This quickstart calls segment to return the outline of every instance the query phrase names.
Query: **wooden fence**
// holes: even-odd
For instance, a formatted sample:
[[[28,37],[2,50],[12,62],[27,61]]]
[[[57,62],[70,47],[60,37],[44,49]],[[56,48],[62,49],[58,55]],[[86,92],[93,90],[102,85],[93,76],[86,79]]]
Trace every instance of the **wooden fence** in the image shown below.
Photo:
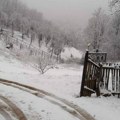
[[[120,68],[118,67],[112,66],[114,67],[108,66],[103,66],[102,69],[102,76],[101,83],[102,81],[102,86],[101,86],[103,89],[110,90],[112,94],[118,94],[119,97],[120,93]]]
[[[100,79],[99,80],[100,66],[98,65],[89,58],[89,53],[87,50],[85,57],[83,72],[81,87],[80,96],[91,96],[92,93],[97,93],[98,97],[100,93],[99,94],[99,90],[98,83]]]
[[[97,96],[101,96],[99,95],[103,93],[99,92],[102,90],[106,90],[110,92],[114,95],[117,94],[119,98],[120,96],[120,65],[118,64],[112,63],[114,64],[110,63],[106,63],[105,60],[106,62],[106,55],[107,57],[106,53],[96,53],[96,57],[95,58],[95,53],[93,53],[94,55],[94,57],[92,59],[92,53],[90,53],[87,51],[85,55],[84,65],[83,72],[82,80],[81,85],[80,96],[91,96],[92,93],[96,93]],[[93,59],[94,58],[96,62],[95,63]],[[97,62],[97,60],[96,58],[99,58]],[[103,63],[100,63],[101,62]]]

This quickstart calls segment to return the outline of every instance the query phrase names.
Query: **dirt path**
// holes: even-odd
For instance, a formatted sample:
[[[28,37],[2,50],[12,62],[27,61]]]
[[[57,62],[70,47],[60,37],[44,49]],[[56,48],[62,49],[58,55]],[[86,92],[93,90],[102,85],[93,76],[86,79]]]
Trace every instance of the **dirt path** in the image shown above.
[[[20,83],[15,82],[7,80],[0,79],[0,83],[2,83],[2,84],[16,88],[30,93],[31,94],[46,100],[49,102],[51,102],[51,103],[60,107],[65,111],[74,116],[80,119],[81,120],[96,120],[93,117],[84,110],[70,102],[66,100],[56,96],[52,94],[42,90],[35,88],[30,86],[24,85]],[[21,119],[19,120],[25,120],[27,119],[22,119],[22,117],[20,117]]]

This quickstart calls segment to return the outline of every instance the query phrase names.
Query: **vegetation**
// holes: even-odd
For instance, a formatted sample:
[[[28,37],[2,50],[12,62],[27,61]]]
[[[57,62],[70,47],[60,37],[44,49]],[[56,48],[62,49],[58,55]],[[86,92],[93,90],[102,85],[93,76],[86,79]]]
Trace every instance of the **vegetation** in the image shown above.
[[[66,33],[61,30],[49,21],[45,20],[42,14],[42,13],[39,12],[33,9],[31,9],[26,6],[18,0],[0,0],[0,26],[1,30],[5,28],[10,29],[11,29],[12,35],[13,37],[14,35],[14,31],[20,31],[22,34],[22,39],[26,38],[24,37],[25,35],[29,37],[30,39],[29,47],[31,46],[34,40],[37,40],[39,48],[40,46],[41,48],[41,42],[44,38],[45,39],[46,45],[50,44],[50,50],[51,54],[56,54],[58,57],[62,50],[62,49],[64,46],[65,45],[71,46],[78,47],[78,38],[71,32]]]
[[[87,44],[89,44],[89,49],[99,49],[108,53],[108,58],[112,60],[120,60],[120,55],[119,57],[120,51],[120,0],[112,0],[110,3],[111,13],[112,14],[108,15],[100,8],[96,11],[94,13],[92,17],[93,18],[90,18],[88,25],[84,31],[84,39]]]
[[[93,16],[90,18],[87,26],[83,31],[83,33],[81,29],[74,31],[76,30],[70,30],[66,31],[62,30],[49,21],[45,20],[42,14],[42,13],[39,12],[33,9],[31,9],[26,6],[18,0],[0,0],[0,27],[1,31],[5,28],[10,29],[12,33],[12,36],[14,36],[14,31],[19,31],[22,33],[21,37],[24,41],[25,40],[25,36],[28,36],[30,38],[29,45],[29,49],[34,41],[37,40],[38,46],[41,47],[41,43],[44,38],[47,47],[49,44],[49,52],[51,53],[51,57],[54,53],[59,59],[62,50],[65,45],[70,46],[83,50],[85,50],[88,46],[90,50],[94,49],[100,49],[100,50],[108,52],[108,55],[109,59],[116,60],[120,60],[120,55],[119,57],[120,51],[120,4],[120,0],[111,0],[110,5],[111,10],[111,14],[109,15],[107,14],[100,8],[94,12]]]

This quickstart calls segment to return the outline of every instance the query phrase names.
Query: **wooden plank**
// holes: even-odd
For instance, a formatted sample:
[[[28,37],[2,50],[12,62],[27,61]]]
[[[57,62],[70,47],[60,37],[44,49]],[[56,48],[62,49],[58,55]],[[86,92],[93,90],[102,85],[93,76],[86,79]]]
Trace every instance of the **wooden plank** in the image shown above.
[[[110,75],[110,69],[107,69],[107,89],[108,91],[108,87]]]
[[[113,83],[114,87],[113,85],[113,91],[115,91],[115,69],[113,69]]]
[[[102,68],[102,82],[104,82],[104,77],[105,69]]]
[[[94,70],[94,76],[96,79],[97,75],[97,67],[95,65]]]
[[[119,93],[120,91],[120,70],[118,70],[119,72]]]
[[[112,68],[111,71],[112,76],[111,74],[112,78],[112,92],[114,89],[114,72]]]
[[[97,70],[99,70],[99,74],[98,77],[97,75],[98,79],[96,82],[96,93],[97,97],[100,96],[100,83],[102,75],[102,65],[100,63],[100,69]]]
[[[85,80],[89,79],[88,78],[88,73],[89,67],[89,63],[87,61],[86,65],[87,63],[86,71],[86,73]]]
[[[85,56],[84,65],[83,72],[81,85],[80,92],[80,97],[84,96],[84,89],[85,81],[86,71],[87,67],[88,55],[89,52],[87,50]]]
[[[92,79],[94,79],[95,69],[95,67],[93,63],[92,75]]]
[[[107,69],[105,69],[104,73],[105,71],[104,76],[104,89],[106,89],[107,77]]]
[[[92,76],[93,68],[93,64],[91,64],[90,76],[89,79],[92,80]]]
[[[106,69],[104,69],[104,89],[106,89]]]
[[[116,92],[120,91],[119,90],[119,86],[118,79],[118,68],[116,71]]]
[[[87,75],[86,78],[87,76],[86,80],[90,80],[91,67],[93,65],[90,63],[88,63]]]
[[[87,60],[96,66],[96,67],[100,68],[100,66],[91,60],[89,59]]]
[[[116,91],[116,69],[114,69],[114,73],[115,85],[115,93]]]
[[[92,66],[93,64],[92,73],[92,81],[94,78],[95,67],[93,63]]]

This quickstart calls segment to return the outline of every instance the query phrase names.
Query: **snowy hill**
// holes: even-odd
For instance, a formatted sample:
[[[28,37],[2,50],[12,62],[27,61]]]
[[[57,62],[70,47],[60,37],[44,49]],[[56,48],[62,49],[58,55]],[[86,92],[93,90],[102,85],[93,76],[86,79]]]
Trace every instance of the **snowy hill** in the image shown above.
[[[73,60],[78,59],[80,61],[82,57],[82,52],[81,52],[75,48],[73,47],[64,47],[64,48],[61,54],[61,59],[65,61],[71,60],[75,59]]]
[[[57,59],[57,56],[53,54],[51,52],[50,54],[50,49],[51,49],[49,45],[49,43],[46,47],[45,39],[44,37],[42,41],[41,42],[41,46],[38,45],[38,41],[37,39],[35,40],[31,43],[31,38],[30,38],[25,35],[23,40],[22,35],[20,32],[16,31],[14,31],[14,35],[12,38],[11,34],[11,30],[5,29],[3,35],[1,35],[1,39],[3,43],[5,48],[6,48],[6,46],[10,43],[14,44],[13,45],[13,50],[12,48],[11,52],[16,54],[18,56],[22,56],[24,55],[29,56],[31,53],[31,57],[34,53],[34,55],[37,54],[37,56],[40,56],[40,54],[45,53],[45,54],[49,54],[50,57],[51,55],[52,54],[53,57]],[[75,61],[76,59],[78,63],[82,57],[82,52],[81,52],[75,48],[73,47],[64,47],[64,48],[61,53],[61,59],[65,61],[65,62],[71,60],[73,60],[73,62],[77,62]]]

